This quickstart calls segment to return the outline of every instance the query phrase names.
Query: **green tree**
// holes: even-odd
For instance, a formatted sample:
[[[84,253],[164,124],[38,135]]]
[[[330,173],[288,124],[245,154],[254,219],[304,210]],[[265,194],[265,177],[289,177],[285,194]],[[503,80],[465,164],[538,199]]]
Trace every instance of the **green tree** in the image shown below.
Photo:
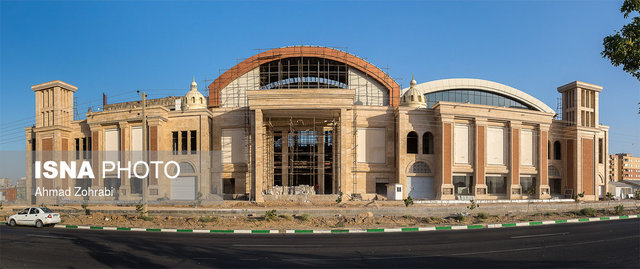
[[[623,70],[629,73],[640,81],[640,16],[635,16],[629,24],[623,26],[621,30],[612,35],[605,37],[603,41],[604,50],[601,52],[602,56],[609,59],[614,66],[623,66]],[[623,14],[624,18],[628,18],[631,13],[640,12],[640,0],[625,0],[620,10]]]

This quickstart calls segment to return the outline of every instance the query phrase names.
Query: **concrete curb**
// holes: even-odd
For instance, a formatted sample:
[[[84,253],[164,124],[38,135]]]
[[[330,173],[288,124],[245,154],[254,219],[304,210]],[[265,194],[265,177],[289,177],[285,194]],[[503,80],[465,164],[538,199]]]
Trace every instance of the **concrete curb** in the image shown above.
[[[545,225],[569,223],[578,223],[627,219],[640,218],[640,214],[634,215],[610,216],[560,220],[535,221],[512,223],[490,224],[481,224],[450,226],[418,227],[388,228],[352,229],[338,229],[316,230],[295,229],[279,230],[273,229],[241,230],[208,230],[186,229],[148,228],[113,227],[66,225],[58,224],[54,226],[55,228],[72,229],[100,230],[121,231],[158,232],[189,233],[210,233],[233,234],[277,234],[281,233],[286,234],[333,234],[356,233],[415,232],[450,230],[487,229],[499,228],[520,227]],[[7,222],[0,222],[3,226]]]

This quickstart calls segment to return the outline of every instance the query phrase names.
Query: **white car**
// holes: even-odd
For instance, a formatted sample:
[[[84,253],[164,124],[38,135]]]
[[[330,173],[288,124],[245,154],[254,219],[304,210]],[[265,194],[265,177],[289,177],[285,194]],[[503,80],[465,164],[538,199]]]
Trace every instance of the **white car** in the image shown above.
[[[29,208],[25,208],[16,214],[9,217],[8,222],[9,226],[22,225],[26,225],[35,226],[40,228],[46,225],[54,225],[61,222],[60,214],[54,212],[48,208],[44,207],[33,207]]]

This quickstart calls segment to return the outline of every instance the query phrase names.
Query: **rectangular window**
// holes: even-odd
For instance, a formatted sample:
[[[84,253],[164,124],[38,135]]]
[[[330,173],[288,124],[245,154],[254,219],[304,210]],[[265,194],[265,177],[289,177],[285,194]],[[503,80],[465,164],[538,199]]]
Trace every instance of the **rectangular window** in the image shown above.
[[[105,130],[105,159],[108,161],[119,161],[120,139],[119,130],[117,129],[107,129],[109,130]]]
[[[469,125],[465,124],[456,124],[454,130],[454,155],[455,163],[462,164],[470,164],[469,151],[470,153],[470,140],[469,142],[470,134],[470,130]]]
[[[385,143],[386,145],[385,136],[385,128],[358,128],[357,133],[357,161],[361,163],[385,163]]]
[[[179,142],[178,137],[178,132],[172,132],[172,151],[173,155],[177,155],[178,153],[179,148],[178,143]]]
[[[142,126],[138,126],[136,127],[132,127],[131,130],[131,159],[132,163],[138,162],[143,160],[143,135]]]
[[[599,163],[602,164],[603,162],[604,156],[603,139],[601,138],[598,139],[599,145],[598,143],[599,159]]]
[[[104,181],[104,187],[107,189],[113,190],[114,192],[118,192],[119,189],[121,185],[121,179],[119,178],[105,178]]]
[[[506,194],[507,181],[507,177],[503,175],[492,175],[490,176],[486,176],[486,182],[488,190],[487,190],[489,194],[502,195]]]
[[[521,129],[520,154],[520,164],[527,166],[534,166],[535,154],[536,153],[535,148],[536,143],[535,142],[535,131],[530,129]]]
[[[83,159],[87,159],[87,138],[82,138],[81,141],[81,147]]]
[[[506,132],[504,127],[488,127],[487,132],[487,163],[491,165],[505,165],[505,152],[506,147],[505,145],[506,141],[505,136]]]
[[[224,178],[223,181],[223,194],[234,194],[235,192],[235,179],[233,178]]]
[[[468,174],[466,175],[455,175],[453,176],[453,180],[454,190],[456,195],[471,195],[472,193],[472,184],[473,176]]]
[[[75,139],[76,156],[75,158],[78,159],[80,159],[80,146],[81,148],[80,139],[78,138]]]
[[[520,177],[520,182],[522,193],[523,194],[531,196],[535,195],[536,191],[536,177],[534,176],[524,176]]]
[[[187,154],[188,146],[188,132],[186,131],[181,131],[181,144],[182,154],[185,155]]]
[[[197,150],[197,133],[195,130],[191,130],[193,131],[190,131],[190,136],[191,144],[190,146],[191,150],[191,154],[195,154]]]
[[[87,154],[87,159],[91,159],[92,157],[92,137],[87,137],[87,142],[86,146]]]
[[[142,194],[142,180],[141,178],[133,177],[134,178],[130,178],[130,193],[133,194]]]

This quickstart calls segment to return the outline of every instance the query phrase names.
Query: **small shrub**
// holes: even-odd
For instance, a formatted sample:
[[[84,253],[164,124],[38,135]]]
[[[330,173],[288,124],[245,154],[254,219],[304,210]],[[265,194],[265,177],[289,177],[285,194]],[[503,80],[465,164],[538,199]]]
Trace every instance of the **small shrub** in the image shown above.
[[[273,221],[278,219],[278,217],[277,213],[275,209],[267,211],[266,210],[264,217],[265,220]]]
[[[615,214],[618,215],[622,215],[624,212],[624,206],[621,204],[614,206]]]
[[[466,216],[462,214],[457,214],[453,217],[456,221],[461,222],[466,220]]]
[[[404,203],[406,207],[408,207],[414,204],[414,202],[411,196],[408,196],[405,200],[404,198]]]
[[[336,199],[336,203],[340,204],[341,203],[343,199],[342,196],[343,196],[343,192],[340,192],[338,198]]]
[[[536,213],[532,215],[538,217],[543,215],[541,214],[543,213]]]
[[[485,220],[489,218],[489,215],[487,213],[481,212],[477,214],[477,218],[481,220]]]
[[[579,211],[579,213],[582,215],[591,217],[595,217],[595,216],[597,212],[595,209],[591,208],[584,208]]]
[[[146,215],[147,211],[146,213],[144,204],[140,203],[136,205],[136,213],[139,215]]]
[[[202,204],[203,200],[203,194],[200,192],[198,192],[197,197],[194,203],[194,207],[197,208]]]
[[[137,217],[139,218],[137,219],[141,219],[145,221],[153,221],[154,219],[155,218],[148,216],[142,215]]]
[[[550,216],[553,214],[550,212],[546,212],[545,211],[544,216]]]
[[[414,217],[410,215],[404,215],[403,218],[406,219],[411,219]]]
[[[473,210],[480,207],[475,201],[476,200],[471,199],[473,200],[470,200],[471,204],[468,206],[466,207],[470,210]]]
[[[280,217],[286,220],[289,220],[290,221],[294,219],[292,215],[290,214],[282,214]]]
[[[607,200],[612,200],[613,198],[613,194],[611,192],[607,192],[606,195]]]
[[[306,213],[304,214],[303,214],[300,216],[298,218],[303,221],[307,221],[310,220],[310,215]]]
[[[201,222],[209,223],[212,222],[217,222],[218,220],[218,218],[217,217],[203,216],[205,217],[200,217],[199,220]]]
[[[91,215],[91,211],[88,207],[88,205],[86,201],[83,201],[82,205],[81,203],[81,206],[85,213],[85,215]],[[46,207],[42,205],[41,205],[41,207]]]
[[[345,227],[345,223],[341,221],[337,223],[333,226],[336,228],[340,228]]]

